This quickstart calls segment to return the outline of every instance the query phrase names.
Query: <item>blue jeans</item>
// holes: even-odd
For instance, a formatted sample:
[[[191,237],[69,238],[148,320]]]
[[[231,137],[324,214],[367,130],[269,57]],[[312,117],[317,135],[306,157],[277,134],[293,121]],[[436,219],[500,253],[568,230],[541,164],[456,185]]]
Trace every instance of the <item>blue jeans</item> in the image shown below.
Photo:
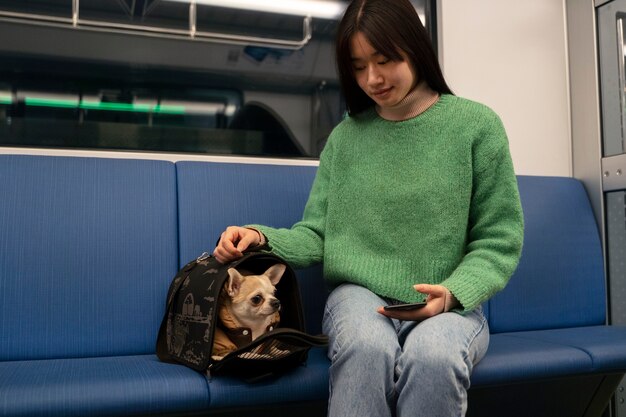
[[[328,356],[331,360],[330,375],[329,417],[375,417],[408,416],[449,417],[464,416],[467,408],[467,392],[473,367],[485,354],[489,341],[488,324],[480,308],[464,315],[453,312],[444,313],[421,322],[392,320],[376,312],[376,307],[388,304],[385,300],[365,288],[351,284],[343,284],[334,290],[328,298],[323,321],[323,329],[330,339]]]

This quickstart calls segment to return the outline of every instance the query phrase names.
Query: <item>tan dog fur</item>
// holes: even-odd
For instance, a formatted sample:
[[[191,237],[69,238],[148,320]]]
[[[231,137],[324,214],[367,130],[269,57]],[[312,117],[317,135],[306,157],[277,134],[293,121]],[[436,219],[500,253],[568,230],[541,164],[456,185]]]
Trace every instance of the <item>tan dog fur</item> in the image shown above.
[[[213,359],[220,360],[227,354],[237,349],[236,341],[245,342],[251,341],[268,331],[269,327],[278,325],[280,304],[274,294],[276,290],[275,286],[280,280],[286,268],[285,264],[276,264],[268,268],[262,275],[254,275],[246,271],[240,271],[234,268],[228,270],[229,278],[220,294],[218,315],[221,325],[216,327],[212,352]],[[235,341],[230,337],[237,337]]]

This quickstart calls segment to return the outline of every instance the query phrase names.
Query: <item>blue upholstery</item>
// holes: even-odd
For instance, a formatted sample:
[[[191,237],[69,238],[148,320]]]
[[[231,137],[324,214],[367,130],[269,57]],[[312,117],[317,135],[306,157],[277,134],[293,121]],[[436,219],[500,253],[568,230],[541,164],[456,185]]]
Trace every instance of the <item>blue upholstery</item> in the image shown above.
[[[545,330],[510,333],[519,338],[543,343],[558,344],[578,349],[588,355],[591,361],[591,372],[623,372],[626,367],[626,326],[601,326],[594,326]]]
[[[276,227],[289,227],[301,218],[316,171],[315,166],[282,166],[278,165],[207,163],[198,162],[178,162],[177,167],[178,191],[179,200],[180,260],[181,267],[204,251],[211,252],[225,227],[231,225],[252,224],[264,224]],[[321,333],[322,300],[326,299],[326,290],[321,275],[321,267],[314,267],[297,272],[305,313],[307,329],[312,333]]]
[[[180,412],[206,409],[210,403],[206,380],[202,375],[186,367],[162,363],[153,355],[135,356],[0,362],[0,416],[102,416],[125,415],[153,415],[169,412]]]
[[[177,170],[180,219],[180,265],[183,265],[203,252],[214,248],[216,241],[226,226],[255,223],[279,227],[289,227],[300,219],[316,172],[316,167],[267,165],[190,162],[180,162],[176,164]]]
[[[474,387],[584,374],[622,372],[626,369],[626,326],[605,326],[606,293],[600,237],[593,213],[585,191],[580,182],[570,178],[519,176],[518,180],[525,220],[525,242],[520,263],[507,287],[489,301],[491,341],[487,355],[474,370],[471,383]]]
[[[166,162],[85,158],[0,155],[0,284],[0,360],[14,360],[143,354],[152,352],[168,285],[177,270],[177,220],[174,165]]]
[[[274,380],[249,385],[235,378],[215,377],[207,381],[204,376],[185,367],[159,362],[153,353],[169,283],[179,267],[205,251],[211,251],[221,231],[229,224],[258,223],[287,228],[300,219],[317,168],[313,167],[199,162],[178,162],[0,155],[0,400],[0,415],[94,416],[214,413],[226,409],[294,403],[324,402],[328,394],[328,361],[325,348],[312,349],[307,363]],[[489,416],[502,414],[483,408],[492,390],[529,405],[535,397],[525,398],[521,387],[559,381],[541,401],[550,401],[564,379],[582,391],[577,397],[584,408],[593,398],[601,407],[626,367],[626,327],[605,326],[606,295],[600,239],[591,208],[581,183],[570,178],[518,177],[527,230],[521,263],[506,289],[485,304],[492,333],[488,354],[474,369],[470,394],[470,415]],[[319,266],[298,272],[308,332],[320,332],[322,314],[327,293]],[[541,415],[534,412],[516,415]]]
[[[488,385],[505,384],[552,377],[556,375],[573,375],[591,372],[592,368],[591,358],[584,352],[573,347],[537,340],[520,337],[513,333],[491,335],[487,356],[474,368],[471,381],[474,388]]]
[[[505,289],[490,300],[490,329],[492,333],[580,326],[589,326],[605,324],[606,292],[603,273],[602,251],[598,229],[586,192],[579,181],[572,178],[519,176],[518,180],[525,220],[525,235],[522,255],[518,268]]]
[[[223,377],[211,379],[209,386],[211,394],[211,407],[216,408],[235,407],[258,406],[281,402],[298,402],[323,401],[327,399],[329,390],[328,383],[328,372],[329,362],[326,356],[326,348],[315,348],[310,351],[307,365],[296,368],[282,376],[277,380],[262,381],[252,385],[235,378]]]

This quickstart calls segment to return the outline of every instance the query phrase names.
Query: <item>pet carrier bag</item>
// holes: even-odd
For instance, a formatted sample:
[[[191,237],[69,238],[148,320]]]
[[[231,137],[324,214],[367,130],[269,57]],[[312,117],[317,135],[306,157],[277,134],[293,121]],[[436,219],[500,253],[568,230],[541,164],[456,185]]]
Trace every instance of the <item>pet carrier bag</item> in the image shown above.
[[[157,339],[157,355],[161,361],[180,363],[208,375],[226,374],[239,376],[250,381],[279,373],[304,363],[311,347],[327,345],[329,339],[323,335],[315,336],[304,333],[304,318],[296,276],[292,268],[278,256],[257,249],[244,253],[243,257],[227,264],[222,264],[206,253],[186,265],[176,274],[169,288],[165,312]],[[261,274],[274,263],[286,264],[286,269],[276,287],[276,296],[281,303],[279,326],[231,352],[219,360],[212,358],[212,350],[218,318],[220,292],[227,281],[229,268],[240,267],[255,274]]]

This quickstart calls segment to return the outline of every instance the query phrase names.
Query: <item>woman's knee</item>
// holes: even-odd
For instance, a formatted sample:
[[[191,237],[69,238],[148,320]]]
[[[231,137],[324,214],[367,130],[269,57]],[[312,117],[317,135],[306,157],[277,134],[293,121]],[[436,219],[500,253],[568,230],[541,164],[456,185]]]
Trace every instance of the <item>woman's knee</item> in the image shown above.
[[[413,369],[420,374],[440,375],[446,372],[454,371],[455,374],[465,374],[469,377],[468,361],[466,360],[467,354],[460,349],[449,346],[422,345],[419,349],[412,348],[410,349],[404,349],[401,353],[398,361],[399,369],[404,370]]]
[[[458,322],[465,322],[466,318],[452,315],[445,319],[451,322],[444,326],[440,326],[436,329],[429,325],[414,328],[404,341],[403,348],[398,360],[398,368],[400,372],[416,373],[437,376],[444,378],[448,377],[468,384],[474,364],[480,360],[487,348],[489,336],[487,327],[482,324],[482,320],[477,319],[475,323],[462,323],[466,326],[460,326]],[[441,319],[439,323],[433,322],[428,324],[443,324]]]

